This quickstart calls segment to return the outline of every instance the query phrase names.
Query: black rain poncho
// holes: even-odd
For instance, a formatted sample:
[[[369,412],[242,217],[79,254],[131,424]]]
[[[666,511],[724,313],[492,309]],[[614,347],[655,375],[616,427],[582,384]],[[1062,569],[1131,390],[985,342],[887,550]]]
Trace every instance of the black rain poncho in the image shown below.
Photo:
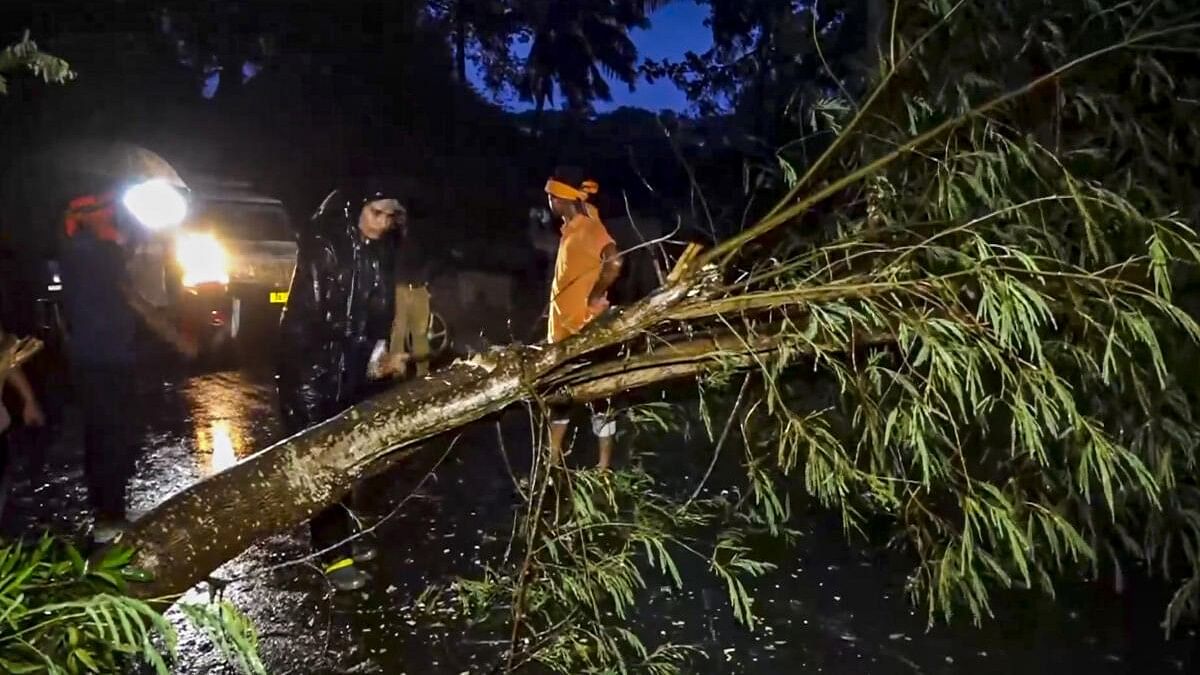
[[[326,200],[301,235],[297,263],[281,322],[281,347],[276,379],[286,432],[295,433],[323,421],[358,402],[366,391],[367,365],[378,341],[388,339],[394,314],[394,270],[395,236],[393,232],[374,242],[363,237],[357,226],[362,204],[389,196],[378,192],[349,199],[337,191]]]

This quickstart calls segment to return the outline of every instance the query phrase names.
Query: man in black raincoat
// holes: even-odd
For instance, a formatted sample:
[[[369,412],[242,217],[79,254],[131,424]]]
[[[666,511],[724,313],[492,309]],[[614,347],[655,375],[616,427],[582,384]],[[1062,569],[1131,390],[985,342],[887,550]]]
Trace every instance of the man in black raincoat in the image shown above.
[[[357,196],[339,190],[326,199],[301,238],[297,263],[281,325],[281,354],[276,378],[285,432],[292,435],[332,417],[364,398],[370,381],[393,375],[403,367],[404,354],[388,355],[387,344],[394,316],[395,298],[394,268],[395,230],[402,226],[407,214],[395,194],[384,190],[364,190]],[[311,522],[313,545],[319,552],[328,550],[324,556],[326,576],[337,590],[351,591],[364,587],[370,577],[354,565],[374,558],[374,549],[360,539],[352,547],[338,546],[354,532],[354,520],[347,500],[318,514]]]

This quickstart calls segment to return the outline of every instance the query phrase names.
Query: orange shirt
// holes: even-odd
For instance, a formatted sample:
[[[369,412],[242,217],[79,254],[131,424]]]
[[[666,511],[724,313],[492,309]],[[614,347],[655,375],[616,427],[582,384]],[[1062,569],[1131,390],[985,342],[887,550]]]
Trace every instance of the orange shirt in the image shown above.
[[[593,318],[588,308],[588,298],[599,277],[602,267],[601,253],[609,245],[615,243],[602,223],[597,219],[581,214],[564,224],[558,250],[551,293],[548,338],[550,342],[558,342],[576,333]]]

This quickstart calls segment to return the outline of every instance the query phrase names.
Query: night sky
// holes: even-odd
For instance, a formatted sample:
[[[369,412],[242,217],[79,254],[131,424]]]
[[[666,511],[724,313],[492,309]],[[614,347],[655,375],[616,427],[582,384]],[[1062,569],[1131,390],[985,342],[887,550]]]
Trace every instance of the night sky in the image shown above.
[[[639,49],[639,60],[648,58],[658,60],[666,58],[677,59],[688,51],[703,52],[712,46],[711,31],[702,24],[708,15],[708,8],[689,2],[673,2],[651,16],[652,25],[650,29],[633,31],[633,38]],[[655,111],[666,109],[685,111],[689,104],[683,92],[668,81],[660,81],[652,85],[640,80],[634,92],[630,92],[623,83],[610,81],[613,92],[613,102],[596,101],[595,107],[601,113],[625,106],[633,106]],[[533,107],[512,97],[503,101],[509,109],[519,110]],[[560,102],[556,92],[555,104]]]

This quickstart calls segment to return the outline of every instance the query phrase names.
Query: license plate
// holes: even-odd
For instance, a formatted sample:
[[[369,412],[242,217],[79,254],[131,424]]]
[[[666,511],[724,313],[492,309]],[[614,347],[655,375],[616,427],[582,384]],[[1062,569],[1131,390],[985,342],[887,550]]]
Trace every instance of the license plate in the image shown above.
[[[269,300],[271,304],[286,304],[289,296],[289,291],[277,291],[275,292],[271,292],[269,296]]]

